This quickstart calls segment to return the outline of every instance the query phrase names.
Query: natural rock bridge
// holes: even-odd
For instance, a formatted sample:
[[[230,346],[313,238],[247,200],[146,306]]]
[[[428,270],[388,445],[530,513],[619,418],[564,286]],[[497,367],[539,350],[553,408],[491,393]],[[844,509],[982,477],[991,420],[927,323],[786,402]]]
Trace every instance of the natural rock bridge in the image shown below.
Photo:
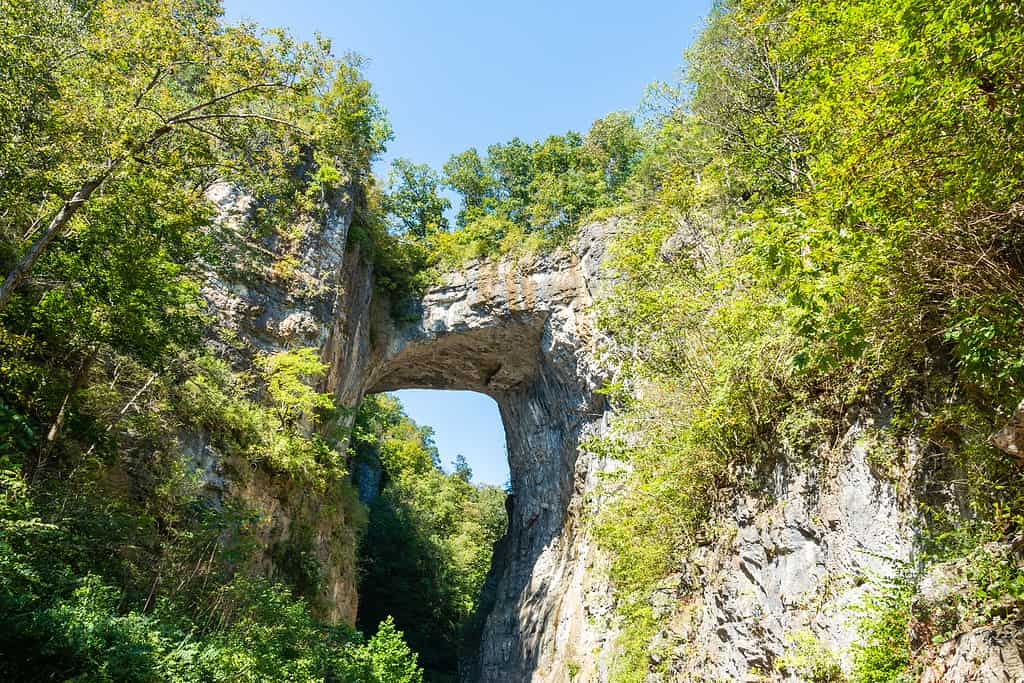
[[[300,247],[270,244],[271,251],[289,250],[299,264],[291,284],[255,278],[243,271],[211,272],[204,292],[223,325],[256,347],[268,351],[299,346],[318,346],[329,371],[325,387],[340,405],[353,409],[366,394],[409,388],[476,390],[497,400],[504,425],[513,493],[508,502],[509,527],[497,548],[481,602],[484,618],[477,657],[465,663],[465,679],[492,681],[568,681],[568,662],[579,662],[588,674],[593,652],[604,648],[607,630],[593,631],[585,606],[600,603],[590,613],[610,614],[610,597],[604,585],[591,585],[592,546],[579,524],[584,491],[593,489],[597,464],[579,453],[580,439],[605,427],[605,399],[594,391],[603,381],[594,358],[595,343],[586,311],[599,281],[598,270],[613,222],[591,225],[567,248],[526,261],[475,262],[447,276],[418,301],[394,302],[375,290],[372,263],[348,235],[355,191],[337,195],[325,218],[310,220]],[[329,616],[352,622],[356,611],[355,560],[324,555],[327,603],[335,605]],[[230,225],[246,219],[253,201],[230,186],[218,184],[208,194],[220,209],[220,223]],[[289,501],[276,501],[273,492],[260,497],[275,519],[267,544],[290,534]]]
[[[257,349],[269,350],[316,345],[329,369],[325,384],[339,404],[354,409],[365,394],[408,388],[461,389],[482,392],[497,400],[506,432],[512,488],[508,532],[498,545],[481,601],[483,626],[462,680],[493,683],[606,681],[616,656],[613,605],[602,558],[587,532],[600,471],[613,465],[579,448],[584,437],[606,430],[608,409],[597,389],[604,381],[595,353],[597,345],[587,311],[603,280],[599,270],[605,246],[617,225],[612,221],[585,226],[569,247],[526,261],[475,262],[446,277],[416,302],[393,302],[374,290],[373,267],[356,240],[348,239],[353,194],[342,195],[325,218],[311,221],[297,252],[288,244],[288,255],[300,262],[292,283],[211,272],[205,292],[221,323]],[[914,502],[872,471],[867,458],[866,430],[888,419],[884,405],[853,409],[836,427],[838,439],[814,446],[826,467],[817,470],[781,456],[761,478],[758,490],[733,490],[711,513],[723,534],[672,560],[678,572],[666,578],[656,597],[672,676],[741,681],[753,672],[766,671],[786,652],[792,633],[811,632],[836,652],[846,652],[856,633],[847,615],[868,588],[849,577],[889,575],[893,562],[911,556]],[[357,611],[355,556],[317,555],[325,571],[327,617],[353,622]],[[265,539],[268,546],[291,533],[294,508],[316,509],[316,501],[276,494],[272,486],[255,494],[272,520]],[[211,192],[225,223],[248,211],[247,198],[223,186]],[[346,528],[346,520],[324,514],[317,531],[325,538]],[[198,436],[194,450],[202,468],[213,460]]]
[[[605,408],[604,398],[595,392],[602,379],[593,358],[594,340],[586,309],[591,302],[609,223],[584,231],[571,247],[531,261],[528,267],[512,261],[476,262],[448,277],[395,317],[391,302],[369,303],[367,318],[358,311],[336,348],[351,357],[332,365],[346,369],[335,377],[340,386],[359,382],[347,392],[364,394],[410,388],[475,390],[497,401],[505,428],[513,494],[509,500],[509,529],[494,555],[493,567],[481,604],[486,615],[477,660],[465,663],[472,681],[568,680],[567,663],[575,659],[567,649],[581,648],[579,660],[602,643],[590,632],[584,610],[589,546],[577,526],[579,507],[593,474],[590,459],[578,457],[580,438],[603,428]],[[352,282],[349,292],[364,290],[362,285]],[[606,590],[589,597],[606,599]],[[352,348],[351,339],[363,340]]]

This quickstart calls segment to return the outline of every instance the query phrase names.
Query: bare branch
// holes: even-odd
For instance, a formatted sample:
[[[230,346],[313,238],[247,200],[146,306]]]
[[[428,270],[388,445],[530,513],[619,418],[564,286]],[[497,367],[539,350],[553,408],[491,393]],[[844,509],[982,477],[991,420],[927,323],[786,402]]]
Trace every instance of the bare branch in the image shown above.
[[[164,73],[163,67],[158,67],[152,78],[146,87],[138,93],[134,101],[134,106],[139,108],[141,101],[157,84]]]

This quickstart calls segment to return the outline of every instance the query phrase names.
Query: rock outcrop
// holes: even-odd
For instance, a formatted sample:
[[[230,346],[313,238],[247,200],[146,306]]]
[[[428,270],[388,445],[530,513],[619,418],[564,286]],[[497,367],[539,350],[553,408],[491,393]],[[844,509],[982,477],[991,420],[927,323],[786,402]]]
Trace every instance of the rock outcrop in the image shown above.
[[[358,246],[346,247],[357,194],[350,188],[336,193],[322,208],[321,214],[303,219],[287,237],[272,233],[257,239],[239,239],[237,234],[224,242],[235,245],[233,257],[209,269],[202,292],[217,322],[210,328],[208,341],[238,369],[251,370],[257,353],[317,346],[331,371],[325,383],[341,405],[354,409],[362,395],[361,369],[368,354],[368,338],[360,326],[366,325],[372,290],[372,267]],[[358,602],[355,530],[351,510],[339,508],[323,511],[319,497],[285,480],[259,471],[247,471],[244,476],[230,476],[233,465],[211,446],[209,435],[196,430],[183,434],[182,441],[212,496],[221,497],[229,493],[259,515],[254,528],[261,549],[256,558],[256,570],[269,578],[281,574],[281,549],[296,545],[313,554],[323,571],[321,594],[312,597],[322,619],[354,624]],[[244,232],[255,208],[251,198],[227,184],[215,184],[207,193],[219,213],[214,230]]]
[[[990,543],[980,547],[970,556],[933,565],[920,582],[912,604],[913,618],[910,627],[911,644],[921,674],[920,683],[1016,683],[1024,680],[1024,602],[1006,595],[1000,600],[979,599],[979,588],[983,591],[989,588],[986,584],[997,579],[991,576],[979,586],[971,577],[993,562],[1019,574],[1024,570],[1024,537],[1020,537],[1013,543]]]
[[[467,679],[491,681],[567,681],[569,666],[594,660],[593,653],[607,647],[607,629],[593,629],[587,618],[587,604],[608,613],[610,599],[606,585],[589,571],[596,557],[582,525],[584,495],[595,487],[597,463],[579,455],[581,439],[604,428],[606,404],[596,390],[605,380],[595,359],[596,346],[586,310],[600,281],[598,271],[613,222],[587,226],[571,247],[527,261],[476,262],[448,275],[419,301],[393,302],[373,290],[373,267],[357,244],[347,244],[354,203],[352,193],[341,193],[321,220],[309,220],[296,244],[267,240],[257,246],[266,258],[261,271],[240,262],[211,272],[204,293],[219,318],[219,327],[241,340],[248,352],[270,352],[300,346],[317,346],[329,370],[323,386],[342,407],[354,408],[364,394],[407,388],[465,389],[482,392],[497,400],[506,430],[512,488],[508,532],[497,549],[485,592],[477,656],[465,664]],[[307,522],[310,500],[300,492],[279,490],[268,480],[236,491],[267,514],[261,541],[269,549],[261,563],[268,576],[276,572],[270,549],[290,537],[299,518]],[[327,570],[325,602],[333,605],[327,617],[353,623],[356,607],[354,560],[335,557],[321,547],[317,557]],[[220,225],[231,228],[243,223],[251,209],[251,199],[227,186],[216,186],[210,194],[220,211]],[[212,488],[233,486],[200,434],[189,437],[197,465]],[[288,263],[288,277],[276,277],[274,263]],[[345,528],[346,519],[325,520]],[[316,525],[321,538],[331,532]]]
[[[583,449],[584,439],[608,430],[609,409],[598,389],[606,379],[588,309],[602,285],[601,261],[616,221],[586,225],[568,248],[524,260],[478,261],[449,274],[417,301],[391,301],[374,290],[372,263],[347,238],[354,200],[344,192],[320,221],[311,221],[300,240],[287,246],[288,282],[212,272],[206,293],[223,326],[260,351],[316,345],[329,369],[324,385],[343,407],[354,408],[365,394],[408,388],[462,389],[481,392],[496,399],[505,426],[512,487],[507,535],[498,544],[484,591],[474,656],[465,661],[463,680],[494,682],[607,681],[615,655],[616,620],[603,560],[587,527],[600,500],[599,473],[616,466]],[[849,413],[835,443],[820,444],[813,459],[780,456],[759,491],[747,490],[716,513],[717,537],[689,554],[652,599],[664,627],[658,635],[656,666],[675,680],[803,680],[786,655],[796,638],[812,639],[819,650],[842,666],[856,631],[851,608],[863,597],[868,579],[891,575],[912,553],[916,519],[914,465],[895,473],[879,467],[877,429],[888,420],[884,404]],[[963,634],[932,660],[933,680],[944,680],[981,659],[1019,650],[1019,638],[993,629]],[[248,491],[272,516],[264,537],[268,548],[291,533],[297,516],[317,515],[301,492],[276,491],[269,483],[264,491]],[[355,560],[320,551],[317,557],[327,568],[328,617],[352,623],[356,608]],[[227,224],[249,209],[246,197],[221,187],[213,195]],[[199,437],[192,448],[212,487],[229,485]],[[331,536],[331,524],[345,526],[346,519],[332,518],[317,521],[320,538]],[[1016,431],[998,437],[1013,448],[1018,444]],[[905,452],[920,454],[920,444],[904,443]],[[666,258],[686,245],[666,245]],[[263,245],[280,259],[280,244]],[[274,572],[273,557],[266,557],[266,572]]]
[[[730,506],[716,514],[717,538],[686,557],[674,589],[690,599],[670,602],[661,615],[667,626],[663,636],[669,673],[677,680],[804,680],[805,672],[791,664],[795,649],[813,647],[817,661],[833,660],[836,671],[849,665],[848,654],[856,632],[856,607],[863,599],[871,581],[893,575],[911,557],[916,509],[906,492],[912,482],[893,480],[872,465],[872,451],[882,446],[871,436],[886,425],[885,411],[850,414],[845,432],[835,445],[820,445],[811,461],[782,455],[761,479],[762,490],[742,492]],[[920,451],[915,443],[902,445],[912,454]]]

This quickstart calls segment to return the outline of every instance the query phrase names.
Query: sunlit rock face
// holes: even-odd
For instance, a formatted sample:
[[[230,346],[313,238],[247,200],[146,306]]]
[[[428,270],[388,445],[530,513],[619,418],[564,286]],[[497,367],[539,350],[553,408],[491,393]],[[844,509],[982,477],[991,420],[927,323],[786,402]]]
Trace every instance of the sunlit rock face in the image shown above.
[[[331,371],[327,384],[341,405],[353,407],[361,397],[360,357],[365,359],[366,342],[359,344],[372,290],[372,268],[357,247],[345,248],[358,190],[345,187],[333,194],[317,214],[300,220],[288,239],[273,232],[241,241],[256,208],[253,199],[229,184],[217,182],[206,192],[217,213],[217,221],[209,228],[216,239],[219,230],[236,233],[225,242],[233,253],[208,269],[202,291],[215,322],[208,329],[207,343],[237,370],[255,370],[257,355],[304,347],[318,347]],[[202,427],[185,425],[180,438],[210,496],[218,500],[229,495],[240,500],[258,516],[252,528],[260,546],[253,569],[269,578],[279,578],[283,572],[275,560],[274,549],[297,540],[307,540],[323,571],[323,587],[315,602],[320,617],[328,621],[354,624],[358,603],[355,524],[342,509],[324,510],[319,496],[282,479],[255,470],[243,477],[231,477],[232,466],[249,469],[249,463],[226,462]],[[274,267],[287,262],[287,271]]]
[[[480,620],[463,667],[465,681],[566,681],[570,665],[598,680],[607,677],[594,654],[610,646],[607,625],[587,617],[610,614],[610,590],[592,569],[598,559],[585,531],[584,496],[594,489],[600,462],[580,450],[580,440],[605,428],[605,400],[595,392],[604,379],[595,360],[596,345],[587,310],[595,295],[604,248],[616,223],[588,225],[569,247],[530,259],[474,262],[444,277],[420,299],[394,302],[374,290],[373,267],[357,244],[346,244],[353,198],[342,192],[324,220],[310,222],[300,245],[289,245],[290,255],[298,264],[287,283],[235,263],[210,274],[204,291],[222,327],[255,351],[272,352],[298,346],[317,346],[329,370],[321,388],[332,393],[347,421],[365,394],[408,388],[461,389],[486,393],[498,402],[506,433],[512,490],[508,533],[499,543],[481,603]],[[296,516],[306,518],[311,501],[299,493],[250,484],[243,494],[271,520],[262,539],[268,548],[288,538]],[[357,606],[355,558],[336,558],[325,548],[317,557],[328,565],[325,602],[333,605],[325,617],[353,623]],[[228,186],[217,186],[210,192],[226,228],[242,223],[252,208],[250,199]],[[216,454],[201,446],[195,457],[211,473],[221,472]],[[260,560],[264,572],[273,577],[275,570],[270,555]],[[233,483],[209,476],[210,486],[230,487]],[[259,245],[274,254],[277,244]],[[320,520],[344,526],[345,520]]]

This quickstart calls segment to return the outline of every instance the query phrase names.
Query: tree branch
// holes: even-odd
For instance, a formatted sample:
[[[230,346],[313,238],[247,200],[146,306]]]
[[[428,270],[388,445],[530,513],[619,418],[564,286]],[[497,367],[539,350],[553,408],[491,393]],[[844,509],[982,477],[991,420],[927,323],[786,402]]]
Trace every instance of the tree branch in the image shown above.
[[[279,82],[266,82],[248,85],[212,98],[202,103],[200,103],[171,116],[166,122],[170,124],[176,123],[197,111],[204,109],[215,104],[232,98],[249,91],[265,88],[278,88],[289,87],[286,83],[278,81]]]
[[[306,134],[306,131],[297,125],[285,120],[269,116],[259,114],[243,113],[224,113],[220,114],[206,114],[187,117],[171,121],[169,125],[188,124],[192,122],[207,120],[230,119],[250,119],[261,120],[273,123],[287,127],[301,133]]]

